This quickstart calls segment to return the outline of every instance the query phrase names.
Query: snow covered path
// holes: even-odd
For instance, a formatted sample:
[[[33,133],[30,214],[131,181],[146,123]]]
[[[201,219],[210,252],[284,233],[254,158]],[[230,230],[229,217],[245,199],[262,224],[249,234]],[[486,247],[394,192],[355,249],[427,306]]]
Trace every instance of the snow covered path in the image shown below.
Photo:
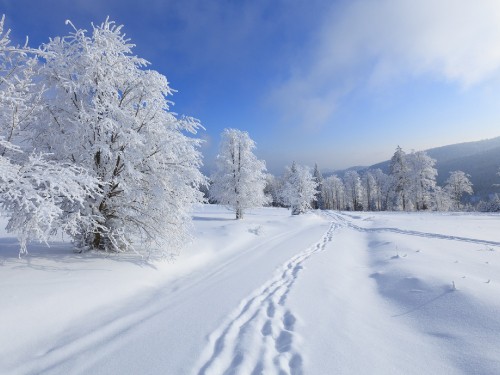
[[[336,226],[332,223],[319,242],[292,257],[284,266],[279,269],[275,277],[266,282],[260,289],[243,300],[237,310],[233,312],[227,322],[210,336],[210,344],[202,356],[202,365],[195,373],[200,375],[207,374],[217,374],[238,372],[250,374],[273,373],[285,373],[298,374],[302,373],[302,358],[300,352],[294,348],[293,335],[296,319],[293,313],[286,305],[287,298],[306,260],[317,252],[324,251],[327,243],[332,240],[333,233]]]
[[[461,215],[386,213],[313,213],[299,217],[290,217],[288,211],[279,209],[256,210],[243,221],[232,220],[231,214],[218,207],[207,207],[195,213],[197,239],[174,263],[150,264],[98,257],[60,256],[67,251],[67,245],[59,244],[44,254],[45,248],[35,248],[31,257],[21,260],[15,258],[8,238],[0,239],[0,347],[0,373],[13,374],[251,374],[424,374],[500,374],[500,243],[499,238],[500,217],[493,215]]]

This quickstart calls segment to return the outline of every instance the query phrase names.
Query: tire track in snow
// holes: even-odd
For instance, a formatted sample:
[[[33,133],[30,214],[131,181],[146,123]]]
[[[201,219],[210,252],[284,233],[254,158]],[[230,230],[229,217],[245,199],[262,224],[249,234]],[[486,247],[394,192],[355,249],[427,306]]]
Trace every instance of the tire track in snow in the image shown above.
[[[471,238],[465,237],[446,235],[435,233],[422,232],[410,230],[405,230],[397,228],[387,227],[371,228],[367,228],[361,227],[353,223],[345,218],[342,214],[330,212],[326,212],[325,215],[332,219],[336,220],[341,226],[348,227],[353,229],[357,231],[370,233],[371,232],[390,232],[399,234],[416,236],[430,238],[476,243],[481,245],[500,246],[500,242],[491,241]]]
[[[332,222],[328,230],[317,243],[296,255],[283,265],[277,274],[260,288],[242,301],[237,309],[231,314],[229,319],[209,336],[209,343],[202,354],[200,363],[192,373],[198,375],[223,374],[250,374],[254,375],[271,373],[288,374],[302,374],[302,365],[303,359],[300,353],[296,348],[296,339],[295,328],[296,318],[292,312],[286,305],[287,298],[292,287],[297,279],[305,261],[314,254],[325,250],[327,243],[332,240],[333,234],[338,225]]]

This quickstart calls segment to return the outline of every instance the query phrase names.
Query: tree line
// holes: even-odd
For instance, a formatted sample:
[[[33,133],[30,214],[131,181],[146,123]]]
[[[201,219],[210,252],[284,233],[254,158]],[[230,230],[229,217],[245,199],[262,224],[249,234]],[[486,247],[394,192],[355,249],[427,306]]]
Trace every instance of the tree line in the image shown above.
[[[220,151],[217,157],[216,171],[211,177],[211,185],[208,195],[212,201],[232,207],[235,211],[237,219],[242,218],[244,209],[266,205],[290,208],[292,215],[300,214],[312,209],[363,211],[437,211],[462,210],[470,208],[464,203],[464,197],[473,194],[473,187],[469,175],[460,170],[451,172],[443,187],[436,184],[437,171],[435,167],[436,162],[423,151],[406,153],[398,146],[390,162],[390,171],[388,175],[380,169],[368,170],[360,173],[354,170],[349,170],[341,177],[334,175],[324,178],[317,165],[312,170],[295,162],[286,167],[282,175],[277,176],[267,173],[264,161],[259,161],[252,152],[255,146],[248,133],[233,129],[227,129],[223,132]]]

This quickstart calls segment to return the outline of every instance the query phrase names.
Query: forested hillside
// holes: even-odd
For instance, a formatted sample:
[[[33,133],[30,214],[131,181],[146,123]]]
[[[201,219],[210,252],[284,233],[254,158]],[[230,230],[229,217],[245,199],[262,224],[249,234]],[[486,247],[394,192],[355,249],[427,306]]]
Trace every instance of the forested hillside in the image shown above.
[[[500,187],[494,185],[500,183],[500,176],[496,175],[500,167],[500,137],[479,141],[456,144],[430,149],[425,152],[436,161],[436,167],[438,171],[437,184],[443,186],[451,171],[461,170],[470,175],[470,179],[473,184],[474,190],[474,197],[486,199],[490,193],[500,193]],[[384,173],[388,173],[390,161],[388,160],[368,167],[368,169],[373,169],[380,168]]]

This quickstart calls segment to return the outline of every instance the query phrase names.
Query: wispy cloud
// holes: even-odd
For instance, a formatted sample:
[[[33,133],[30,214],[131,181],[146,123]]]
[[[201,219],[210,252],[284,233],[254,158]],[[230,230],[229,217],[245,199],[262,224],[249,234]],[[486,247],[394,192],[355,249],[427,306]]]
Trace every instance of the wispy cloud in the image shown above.
[[[313,41],[314,45],[306,59],[289,69],[294,72],[271,95],[270,100],[282,110],[286,119],[294,118],[296,123],[317,127],[328,123],[342,99],[353,91],[423,76],[446,83],[455,83],[464,89],[498,76],[500,69],[500,2],[493,0],[472,1],[467,0],[352,0],[334,5],[325,16]]]

